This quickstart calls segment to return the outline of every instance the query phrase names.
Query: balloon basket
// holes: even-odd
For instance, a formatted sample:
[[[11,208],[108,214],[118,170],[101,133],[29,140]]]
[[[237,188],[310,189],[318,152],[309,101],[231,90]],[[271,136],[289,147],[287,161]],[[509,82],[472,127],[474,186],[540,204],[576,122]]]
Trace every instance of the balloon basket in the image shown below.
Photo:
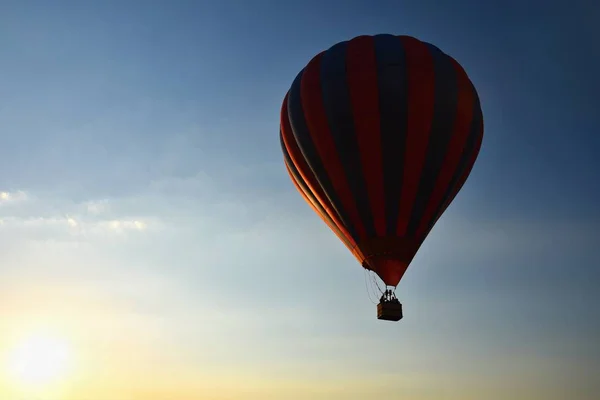
[[[403,318],[402,305],[397,301],[388,301],[380,302],[377,306],[377,317],[379,320],[394,321],[398,321]]]

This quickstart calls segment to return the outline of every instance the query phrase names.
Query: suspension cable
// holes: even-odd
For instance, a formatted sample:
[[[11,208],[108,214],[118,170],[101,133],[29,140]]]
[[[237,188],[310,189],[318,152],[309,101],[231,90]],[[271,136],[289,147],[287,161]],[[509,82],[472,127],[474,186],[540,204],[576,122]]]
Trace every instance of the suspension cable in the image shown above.
[[[368,272],[365,268],[364,271],[364,277],[366,290],[370,301],[372,303],[375,305],[378,303],[374,301],[372,297],[372,293],[373,289],[368,283],[368,279],[367,274],[368,276]]]
[[[372,271],[371,275],[373,283],[375,284],[381,295],[382,294],[385,292],[383,291],[379,285],[378,281],[377,283],[376,274]]]

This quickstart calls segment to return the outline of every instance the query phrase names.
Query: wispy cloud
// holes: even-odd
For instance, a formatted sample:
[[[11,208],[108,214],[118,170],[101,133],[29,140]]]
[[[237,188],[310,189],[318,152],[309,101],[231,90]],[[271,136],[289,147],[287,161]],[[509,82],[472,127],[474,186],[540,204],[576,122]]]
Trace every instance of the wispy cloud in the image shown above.
[[[160,230],[164,223],[156,215],[137,213],[132,208],[129,213],[124,210],[111,210],[111,200],[86,201],[77,203],[65,198],[47,193],[40,194],[18,191],[16,192],[2,192],[0,200],[11,207],[0,208],[0,235],[13,242],[17,240],[87,241],[110,237],[128,237],[134,234],[153,234]],[[113,200],[118,204],[120,200]]]
[[[27,200],[28,198],[27,194],[23,191],[16,191],[12,192],[8,191],[0,191],[0,205],[18,202],[21,202]]]
[[[109,210],[109,201],[107,200],[101,200],[97,201],[91,201],[86,203],[85,206],[87,210],[87,212],[93,215],[96,215],[101,214]]]

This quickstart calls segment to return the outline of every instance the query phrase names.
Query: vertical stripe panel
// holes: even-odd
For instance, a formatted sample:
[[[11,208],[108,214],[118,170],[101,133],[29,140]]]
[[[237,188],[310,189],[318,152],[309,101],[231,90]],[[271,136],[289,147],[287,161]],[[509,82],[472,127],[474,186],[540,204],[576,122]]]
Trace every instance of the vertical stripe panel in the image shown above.
[[[314,135],[310,128],[315,129],[314,124],[309,124],[308,117],[305,109],[307,101],[304,97],[311,97],[309,96],[302,96],[302,81],[309,64],[296,78],[290,90],[288,98],[288,107],[290,124],[292,128],[293,135],[304,159],[321,187],[322,190],[340,220],[341,225],[345,227],[353,238],[356,237],[356,232],[345,209],[343,207],[340,199],[335,189],[335,175],[332,180],[321,158],[322,152],[318,146],[319,139],[322,135],[320,132]],[[320,54],[311,61],[311,63],[320,60]],[[313,136],[317,139],[316,144]]]
[[[466,146],[469,133],[474,114],[473,104],[474,100],[473,92],[470,81],[462,68],[456,61],[450,59],[455,70],[458,81],[458,93],[456,115],[454,123],[452,138],[445,156],[443,164],[419,225],[416,236],[421,237],[430,224],[435,212],[443,203],[445,199],[445,194],[451,186],[453,176],[459,169],[459,163],[463,152]]]
[[[408,118],[408,80],[405,55],[401,40],[397,37],[392,35],[377,35],[373,38],[376,52],[378,99],[380,119],[379,124],[381,141],[384,190],[384,200],[380,205],[385,210],[386,224],[385,236],[395,236],[398,223],[399,208],[403,177]]]
[[[329,164],[337,169],[336,165],[339,160],[339,178],[347,188],[345,194],[339,193],[345,203],[354,203],[356,208],[356,219],[353,219],[353,225],[363,225],[364,233],[354,239],[358,241],[374,235],[373,219],[371,213],[360,159],[361,149],[357,141],[354,118],[348,84],[346,59],[348,42],[342,42],[334,46],[325,52],[321,60],[320,77],[323,111],[326,118],[327,125],[330,135],[327,139],[331,139],[333,144],[336,157],[327,160]],[[313,104],[313,108],[317,109],[317,104]]]
[[[401,237],[406,236],[426,156],[434,109],[435,75],[433,59],[427,45],[412,37],[402,36],[400,39],[405,50],[408,81],[408,119],[404,161],[402,194],[400,198],[399,213],[396,234]]]
[[[456,115],[458,96],[458,81],[454,66],[449,58],[436,47],[427,45],[433,60],[434,70],[434,104],[426,158],[421,173],[418,189],[408,227],[408,236],[414,236],[419,226],[437,179],[440,174],[444,159],[448,151],[453,132],[453,128]]]
[[[355,131],[366,192],[369,209],[361,213],[368,227],[367,232],[374,236],[386,236],[386,221],[384,203],[384,192],[383,169],[380,127],[379,99],[377,69],[377,63],[375,51],[374,40],[373,36],[359,36],[348,43],[346,55],[346,72]]]

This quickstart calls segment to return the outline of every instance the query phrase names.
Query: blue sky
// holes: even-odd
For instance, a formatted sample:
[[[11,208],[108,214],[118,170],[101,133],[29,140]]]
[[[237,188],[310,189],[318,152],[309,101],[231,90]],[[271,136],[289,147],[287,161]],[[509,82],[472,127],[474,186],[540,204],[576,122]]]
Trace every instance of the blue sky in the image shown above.
[[[377,1],[128,1],[0,1],[0,340],[0,352],[29,331],[48,330],[69,338],[77,358],[72,378],[44,397],[69,400],[234,399],[440,399],[593,399],[600,389],[595,379],[600,371],[599,258],[600,147],[598,105],[600,54],[598,47],[600,6],[591,1]],[[481,153],[467,184],[426,241],[398,288],[406,318],[396,325],[377,322],[360,266],[297,194],[284,169],[278,138],[279,106],[295,75],[314,54],[343,39],[374,33],[408,34],[437,45],[460,61],[479,90],[486,129]],[[0,398],[21,395],[9,377],[0,375]]]

